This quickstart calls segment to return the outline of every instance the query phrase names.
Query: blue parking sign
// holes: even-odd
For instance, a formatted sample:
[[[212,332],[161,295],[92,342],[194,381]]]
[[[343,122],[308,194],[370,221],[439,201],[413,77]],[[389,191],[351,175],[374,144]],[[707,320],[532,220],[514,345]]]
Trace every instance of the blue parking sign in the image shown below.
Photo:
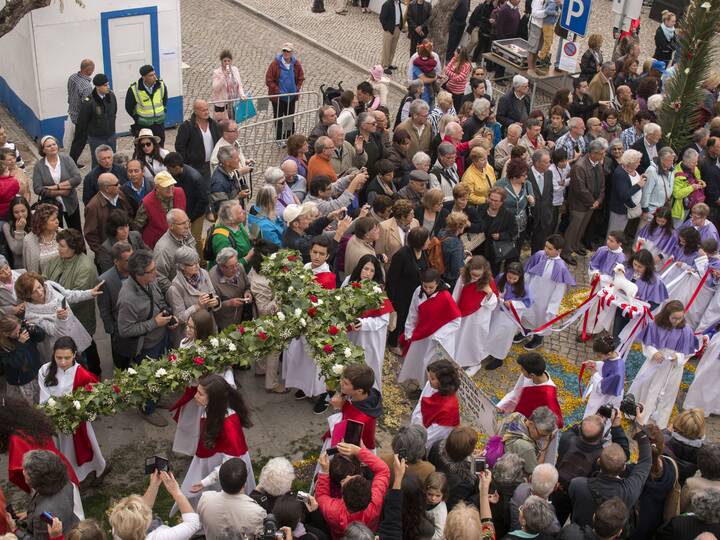
[[[580,36],[585,36],[588,24],[591,5],[591,0],[563,0],[563,4],[560,23],[561,27]]]

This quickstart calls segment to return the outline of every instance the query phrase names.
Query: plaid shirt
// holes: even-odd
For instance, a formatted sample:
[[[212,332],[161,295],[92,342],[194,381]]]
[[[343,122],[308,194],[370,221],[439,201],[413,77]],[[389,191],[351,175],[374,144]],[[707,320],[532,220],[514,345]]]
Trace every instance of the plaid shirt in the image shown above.
[[[82,101],[85,97],[89,96],[94,88],[90,77],[86,77],[78,72],[73,74],[69,77],[67,85],[68,93],[68,114],[73,124],[76,124],[78,117]]]
[[[630,126],[621,132],[620,137],[623,144],[625,150],[630,149],[637,140],[643,136],[642,134],[638,134],[634,126]]]
[[[572,160],[575,156],[575,145],[577,145],[581,154],[584,154],[586,150],[586,140],[581,135],[577,140],[573,140],[569,131],[556,140],[555,145],[555,149],[563,149],[566,151],[568,159]]]

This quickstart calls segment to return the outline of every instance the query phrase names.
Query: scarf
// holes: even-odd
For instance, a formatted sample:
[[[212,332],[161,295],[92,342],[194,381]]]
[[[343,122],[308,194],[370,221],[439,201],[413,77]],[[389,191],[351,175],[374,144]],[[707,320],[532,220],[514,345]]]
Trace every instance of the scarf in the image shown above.
[[[675,36],[675,29],[673,26],[672,28],[668,27],[663,23],[661,23],[660,27],[665,37],[668,41],[672,41],[672,40]]]

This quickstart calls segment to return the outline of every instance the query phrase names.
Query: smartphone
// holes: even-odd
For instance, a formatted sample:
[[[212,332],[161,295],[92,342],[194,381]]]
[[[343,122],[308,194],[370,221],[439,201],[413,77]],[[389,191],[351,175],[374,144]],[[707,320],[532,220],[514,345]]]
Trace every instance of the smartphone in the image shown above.
[[[346,209],[342,209],[339,216],[338,215],[338,220],[340,220],[344,219],[347,214],[347,210]]]
[[[43,512],[40,514],[40,518],[47,523],[47,524],[52,525],[54,517],[50,512]]]
[[[155,458],[153,455],[153,457],[145,458],[145,467],[144,469],[145,475],[150,475],[154,473],[156,469],[156,465]]]
[[[311,496],[306,492],[302,491],[298,491],[296,496],[298,500],[304,503],[305,503],[309,500],[309,496]]]
[[[352,420],[347,420],[347,423],[344,437],[343,439],[346,443],[355,445],[356,446],[360,446],[364,425],[363,423]]]
[[[67,309],[67,299],[64,297],[63,296],[61,303],[62,310],[63,309]]]
[[[155,466],[156,470],[163,472],[169,472],[170,470],[169,460],[160,456],[155,456]]]
[[[326,450],[326,454],[329,456],[333,456],[339,453],[337,447],[331,447],[333,448],[329,448]]]
[[[487,459],[483,456],[479,457],[475,457],[474,460],[474,471],[477,476],[480,472],[481,472],[485,471],[487,467],[486,460]]]

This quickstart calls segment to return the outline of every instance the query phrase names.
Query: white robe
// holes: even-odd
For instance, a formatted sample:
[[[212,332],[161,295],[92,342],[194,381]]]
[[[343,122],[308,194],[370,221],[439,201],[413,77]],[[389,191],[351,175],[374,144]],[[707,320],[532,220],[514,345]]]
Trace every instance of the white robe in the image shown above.
[[[696,329],[699,332],[704,332],[712,326],[720,322],[720,286],[716,287],[712,297],[704,309]]]
[[[518,378],[513,389],[504,396],[496,405],[499,410],[505,413],[510,413],[514,412],[519,402],[523,388],[537,386],[556,386],[548,374],[548,381],[536,385],[531,378],[528,378],[521,374]]]
[[[433,423],[427,429],[427,439],[426,448],[429,450],[435,442],[446,439],[450,433],[454,428],[450,426],[443,426]],[[438,391],[432,387],[429,382],[426,382],[419,399],[412,413],[411,417],[410,424],[415,424],[424,425],[421,408],[421,403],[423,398],[432,396]]]
[[[382,375],[388,327],[390,320],[390,314],[387,313],[380,316],[360,318],[361,326],[361,330],[348,332],[348,339],[363,349],[365,354],[365,362],[373,371],[375,375],[375,382],[374,387],[382,392]]]
[[[523,319],[529,329],[532,330],[541,326],[556,316],[568,285],[554,282],[551,278],[553,266],[551,258],[547,260],[542,276],[538,276],[525,273],[526,286],[533,301],[532,305],[526,310]],[[551,334],[551,329],[549,328],[537,334],[543,336]]]
[[[492,311],[488,336],[489,338],[485,344],[485,351],[488,355],[498,359],[503,359],[507,356],[512,345],[514,336],[521,331],[512,313],[509,309],[505,308],[503,303],[499,302],[497,308]],[[522,322],[524,312],[527,308],[523,302],[518,300],[512,300],[511,302]]]
[[[482,360],[488,355],[487,347],[492,314],[498,304],[496,295],[491,293],[484,298],[479,309],[473,313],[460,319],[460,327],[456,335],[454,360],[462,367],[468,367],[479,366]],[[465,283],[459,278],[453,291],[453,297],[459,305],[461,293]]]
[[[456,318],[442,326],[432,335],[426,338],[412,342],[404,359],[401,371],[398,377],[398,381],[415,380],[421,384],[425,382],[427,365],[433,360],[438,350],[437,346],[441,345],[453,360],[455,353],[455,334],[460,326],[460,318]],[[420,305],[427,300],[427,296],[419,297],[421,286],[414,291],[405,326],[404,334],[406,339],[410,339],[418,321],[418,310]]]
[[[697,367],[694,379],[689,388],[683,405],[683,409],[702,408],[706,417],[712,414],[720,414],[720,332],[715,334],[708,344]]]
[[[697,258],[698,269],[687,267],[685,272],[680,273],[671,281],[667,282],[668,298],[664,303],[666,303],[671,300],[680,300],[685,307],[691,299],[701,281],[707,267],[707,257]],[[697,296],[687,312],[685,316],[688,324],[694,329],[697,329],[706,310],[713,299],[716,290],[708,285],[707,279],[705,284],[699,291]],[[702,259],[705,259],[704,264]]]
[[[60,452],[68,459],[74,470],[79,481],[83,481],[91,472],[95,472],[98,478],[105,470],[106,462],[102,454],[91,423],[86,422],[88,436],[93,452],[93,460],[78,466],[72,435],[59,433],[53,437],[56,445]],[[75,375],[79,364],[75,363],[72,367],[64,371],[59,368],[56,374],[58,384],[54,386],[46,386],[45,379],[51,363],[45,363],[38,372],[38,380],[40,388],[40,404],[46,403],[50,397],[58,397],[72,393]]]
[[[602,373],[603,361],[596,361],[596,370],[593,374],[590,380],[586,392],[588,399],[583,418],[590,416],[595,415],[600,406],[607,404],[611,404],[615,408],[619,408],[623,395],[617,396],[613,394],[604,394],[601,390]]]

